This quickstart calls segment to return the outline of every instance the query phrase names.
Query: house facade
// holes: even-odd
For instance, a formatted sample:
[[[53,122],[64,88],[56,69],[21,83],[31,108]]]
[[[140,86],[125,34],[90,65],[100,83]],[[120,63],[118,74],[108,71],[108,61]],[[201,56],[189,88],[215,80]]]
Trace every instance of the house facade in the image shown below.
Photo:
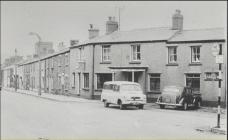
[[[163,88],[168,85],[191,86],[194,90],[194,92],[202,94],[203,104],[211,105],[215,105],[217,101],[218,91],[218,64],[215,63],[215,58],[212,54],[212,48],[215,46],[221,46],[224,57],[227,58],[226,50],[225,33],[223,28],[202,29],[188,30],[183,30],[183,18],[178,18],[178,21],[173,21],[173,24],[171,28],[159,28],[141,29],[129,31],[121,31],[113,30],[113,33],[109,33],[103,36],[97,36],[81,44],[71,47],[70,53],[71,57],[70,63],[72,76],[71,80],[73,89],[71,93],[87,98],[99,98],[104,82],[113,80],[124,81],[132,81],[140,83],[144,92],[147,96],[148,100],[155,101],[160,94]],[[225,61],[222,68],[222,75],[223,79],[222,84],[222,101],[225,105],[226,99],[226,61]],[[106,29],[108,29],[108,25],[106,23]],[[180,12],[175,13],[180,15]]]
[[[138,82],[141,86],[149,102],[154,102],[161,93],[163,88],[168,85],[191,86],[196,93],[201,93],[204,105],[216,105],[218,97],[218,86],[219,70],[212,52],[215,46],[222,48],[222,53],[224,57],[224,62],[222,65],[222,89],[221,98],[222,104],[225,104],[227,96],[227,65],[226,67],[227,51],[224,28],[199,29],[187,30],[183,30],[183,17],[178,9],[172,19],[172,26],[159,28],[137,29],[129,31],[118,31],[118,24],[113,17],[110,17],[106,23],[106,34],[99,36],[99,30],[90,25],[89,31],[89,39],[83,43],[77,44],[78,42],[69,48],[45,56],[40,59],[41,69],[41,84],[42,92],[71,95],[91,99],[99,99],[101,94],[104,82],[109,81],[131,81]],[[37,91],[39,87],[39,62],[37,58],[29,61],[18,64],[17,67],[13,66],[5,68],[3,72],[4,78],[4,86],[13,87],[14,83],[15,68],[17,68],[18,82],[18,87],[22,89]]]

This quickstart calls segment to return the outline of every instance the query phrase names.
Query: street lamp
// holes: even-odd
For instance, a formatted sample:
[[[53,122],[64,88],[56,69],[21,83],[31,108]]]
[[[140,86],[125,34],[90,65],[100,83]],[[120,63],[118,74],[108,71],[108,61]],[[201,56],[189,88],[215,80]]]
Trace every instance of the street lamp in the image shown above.
[[[40,53],[40,48],[41,38],[38,33],[32,32],[30,32],[29,35],[35,35],[38,39],[38,55],[39,69],[39,84],[38,95],[42,96],[41,95],[41,66]]]

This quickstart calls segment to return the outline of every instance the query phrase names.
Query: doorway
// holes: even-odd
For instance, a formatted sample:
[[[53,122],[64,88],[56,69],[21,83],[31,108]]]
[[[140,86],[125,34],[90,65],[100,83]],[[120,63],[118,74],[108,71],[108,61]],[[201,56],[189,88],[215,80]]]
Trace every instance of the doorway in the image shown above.
[[[81,93],[81,73],[78,73],[78,86],[77,91],[78,89],[77,94],[80,95]]]

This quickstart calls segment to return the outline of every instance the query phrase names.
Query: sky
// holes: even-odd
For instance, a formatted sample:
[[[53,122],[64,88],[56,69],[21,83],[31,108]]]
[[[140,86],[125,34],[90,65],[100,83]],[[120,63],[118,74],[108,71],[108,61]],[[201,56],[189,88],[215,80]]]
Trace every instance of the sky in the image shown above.
[[[42,41],[50,41],[54,43],[54,50],[60,42],[64,42],[67,47],[70,46],[70,40],[74,39],[82,42],[88,39],[88,34],[89,24],[92,24],[100,30],[100,35],[105,34],[105,23],[108,19],[109,16],[115,16],[118,21],[118,7],[122,7],[120,17],[120,30],[129,30],[142,28],[161,27],[171,27],[171,19],[176,9],[180,9],[182,14],[184,17],[183,29],[192,29],[209,28],[224,27],[226,30],[227,20],[227,5],[226,1],[179,1],[124,1],[120,2],[114,1],[56,1],[1,1],[1,63],[6,58],[14,55],[15,47],[19,55],[25,56],[34,54],[34,44],[39,40],[34,36],[29,35],[29,32],[37,32],[41,37]]]

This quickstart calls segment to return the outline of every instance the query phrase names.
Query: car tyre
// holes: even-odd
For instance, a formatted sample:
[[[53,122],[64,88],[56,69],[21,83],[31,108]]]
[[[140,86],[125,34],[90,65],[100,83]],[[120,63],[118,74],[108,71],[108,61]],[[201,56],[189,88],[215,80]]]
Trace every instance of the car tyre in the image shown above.
[[[125,105],[122,104],[122,101],[119,101],[120,110],[124,110],[125,109]]]
[[[138,107],[139,109],[143,109],[144,107],[144,105],[139,105]]]
[[[104,103],[104,107],[109,107],[109,104],[105,99]]]
[[[165,105],[160,105],[160,108],[163,109],[165,108]]]
[[[195,108],[198,109],[201,107],[201,102],[199,101],[197,101],[195,105]]]
[[[188,103],[186,101],[183,105],[183,109],[186,110],[188,109]]]

